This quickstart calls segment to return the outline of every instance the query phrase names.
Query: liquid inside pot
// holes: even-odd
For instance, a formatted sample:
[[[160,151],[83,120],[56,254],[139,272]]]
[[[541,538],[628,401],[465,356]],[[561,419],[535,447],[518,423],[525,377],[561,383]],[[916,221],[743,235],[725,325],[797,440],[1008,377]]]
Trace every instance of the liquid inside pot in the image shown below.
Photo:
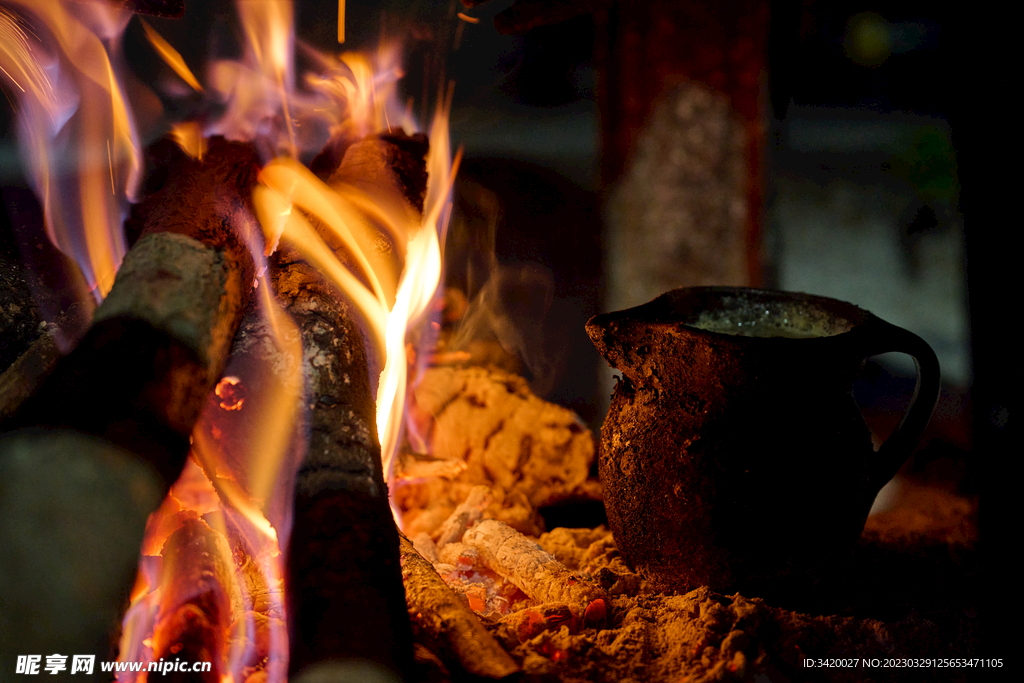
[[[787,306],[758,306],[746,305],[735,309],[702,312],[697,319],[687,324],[702,330],[731,335],[751,337],[812,338],[832,336],[848,330],[847,326],[821,315],[819,311]]]

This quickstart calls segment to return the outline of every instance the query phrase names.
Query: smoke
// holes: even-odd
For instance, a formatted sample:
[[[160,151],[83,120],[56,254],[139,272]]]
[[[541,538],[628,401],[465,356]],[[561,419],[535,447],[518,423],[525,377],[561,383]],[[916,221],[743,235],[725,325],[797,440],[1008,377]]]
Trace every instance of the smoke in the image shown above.
[[[470,303],[450,341],[450,351],[468,350],[472,342],[480,341],[496,341],[505,352],[518,359],[527,371],[535,392],[542,395],[553,386],[557,364],[545,345],[545,322],[553,300],[554,280],[550,270],[537,264],[514,265],[502,265],[495,262],[488,279]]]

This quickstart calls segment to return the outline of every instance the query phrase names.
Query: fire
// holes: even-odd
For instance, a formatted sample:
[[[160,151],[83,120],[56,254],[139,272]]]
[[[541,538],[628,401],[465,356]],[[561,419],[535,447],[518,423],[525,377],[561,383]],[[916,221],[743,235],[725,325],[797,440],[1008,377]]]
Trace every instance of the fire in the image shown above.
[[[459,156],[452,163],[448,156],[449,145],[447,119],[444,110],[438,110],[431,129],[431,152],[427,159],[428,177],[427,195],[424,205],[423,223],[410,240],[405,269],[402,274],[395,305],[388,317],[386,340],[388,363],[383,370],[377,396],[377,425],[381,440],[383,465],[386,479],[391,482],[394,475],[394,463],[398,450],[404,418],[408,373],[405,355],[406,341],[411,331],[419,328],[440,286],[442,271],[442,240],[445,233],[451,207],[450,200],[451,185],[458,167]],[[421,359],[425,354],[415,354]]]
[[[393,126],[414,131],[418,128],[410,113],[397,105],[397,83],[404,74],[400,66],[400,51],[397,44],[385,41],[379,47],[372,59],[361,53],[345,52],[337,57],[314,52],[309,54],[320,66],[320,74],[308,74],[305,79],[309,88],[329,99],[329,106],[317,108],[315,114],[329,122],[332,136],[355,140],[383,130],[391,130]]]
[[[390,481],[403,430],[409,370],[406,351],[409,334],[421,328],[440,285],[442,244],[450,208],[450,192],[458,161],[451,163],[447,121],[448,105],[438,107],[430,133],[431,143],[427,161],[428,182],[422,217],[410,212],[403,199],[382,191],[371,196],[359,189],[339,183],[330,185],[318,178],[291,155],[280,156],[263,167],[254,199],[269,251],[284,239],[322,272],[361,311],[379,354],[386,358],[377,391],[377,426],[385,477]],[[292,108],[299,121],[319,120],[328,124],[332,139],[357,140],[369,134],[392,130],[393,122],[416,131],[411,114],[396,104],[397,82],[402,74],[395,45],[383,43],[374,60],[346,51],[339,58],[312,52],[322,73],[307,76],[306,83],[320,98]],[[385,264],[371,262],[369,240],[376,230],[383,230],[406,250],[404,269],[399,274]],[[314,216],[344,248],[347,256],[355,261],[356,272],[350,271],[317,233],[307,216]],[[259,62],[264,73],[269,69],[266,56]],[[282,97],[285,115],[290,97]],[[239,12],[246,12],[247,3],[239,3]]]
[[[430,343],[430,318],[441,282],[443,245],[457,160],[450,159],[446,103],[438,107],[431,127],[427,184],[422,214],[397,192],[323,181],[298,161],[300,156],[320,149],[327,138],[346,146],[372,134],[417,130],[408,107],[398,106],[396,85],[402,74],[397,46],[387,42],[371,57],[348,52],[337,56],[307,51],[319,70],[296,85],[291,0],[237,1],[246,48],[240,61],[214,61],[207,70],[204,89],[178,52],[146,24],[142,25],[153,48],[192,88],[227,105],[219,120],[176,122],[170,134],[187,154],[202,160],[210,134],[254,142],[271,160],[262,168],[253,199],[265,242],[248,244],[257,268],[258,311],[243,323],[254,344],[236,351],[194,431],[188,464],[159,509],[150,516],[121,640],[121,661],[150,661],[174,657],[213,661],[210,680],[241,682],[261,670],[270,683],[286,680],[288,654],[282,549],[287,547],[294,475],[305,450],[303,352],[299,331],[275,301],[265,258],[286,243],[321,272],[359,310],[383,366],[377,387],[377,425],[385,475],[390,478],[404,428],[406,395],[427,355],[415,347]],[[56,245],[76,259],[97,301],[109,291],[126,248],[121,223],[139,182],[141,163],[132,115],[118,78],[117,45],[131,14],[102,2],[12,0],[20,15],[0,9],[0,69],[16,91],[21,107],[22,145],[46,213],[48,235]],[[397,265],[373,251],[382,233],[397,250]],[[119,680],[146,682],[147,672],[121,672]]]
[[[302,350],[298,331],[274,300],[267,282],[259,281],[259,314],[252,323],[255,352],[235,354],[193,434],[192,452],[183,473],[148,523],[137,581],[124,622],[120,657],[122,661],[157,661],[160,657],[213,661],[212,673],[224,680],[243,681],[255,671],[264,670],[268,681],[284,681],[287,673],[287,637],[282,547],[287,543],[293,474],[305,444],[295,427],[302,423]],[[122,680],[147,681],[147,673],[125,673]]]
[[[20,16],[0,9],[0,68],[15,87],[19,105],[20,145],[30,171],[30,178],[43,205],[48,237],[59,249],[78,263],[92,296],[97,303],[109,291],[126,249],[121,224],[140,181],[141,166],[139,144],[128,103],[120,82],[116,47],[131,12],[107,3],[83,4],[57,0],[10,0]]]
[[[184,122],[172,124],[171,128],[170,135],[186,154],[196,159],[202,160],[205,154],[207,145],[206,139],[203,134],[201,126],[196,122]]]
[[[269,246],[282,239],[295,246],[308,261],[316,265],[360,310],[379,349],[383,349],[386,360],[377,389],[377,423],[385,475],[390,478],[393,462],[401,440],[409,367],[406,356],[407,335],[421,324],[439,287],[441,274],[441,241],[448,216],[448,199],[455,167],[448,161],[445,117],[438,115],[432,128],[432,150],[428,159],[429,179],[422,224],[411,223],[408,214],[394,205],[393,198],[383,197],[373,204],[378,210],[375,217],[382,220],[392,233],[407,239],[406,264],[396,285],[396,274],[370,265],[365,246],[355,236],[352,226],[365,225],[368,217],[359,208],[370,205],[367,197],[354,188],[328,186],[294,160],[278,159],[264,167],[256,197],[257,209]],[[307,213],[319,219],[345,246],[361,272],[355,274],[345,267],[311,226]],[[396,292],[392,298],[386,295],[385,289]]]

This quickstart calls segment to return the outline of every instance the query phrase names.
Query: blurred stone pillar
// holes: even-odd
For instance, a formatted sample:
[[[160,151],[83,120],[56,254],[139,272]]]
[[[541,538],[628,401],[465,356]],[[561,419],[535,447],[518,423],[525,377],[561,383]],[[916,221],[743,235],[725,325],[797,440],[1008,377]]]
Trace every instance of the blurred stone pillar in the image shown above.
[[[602,122],[602,183],[606,198],[605,270],[607,279],[606,310],[615,310],[643,303],[670,289],[682,286],[711,285],[759,285],[762,281],[762,179],[766,110],[766,55],[769,13],[767,0],[723,0],[715,3],[690,0],[621,0],[598,16],[598,43],[595,49],[599,72],[598,100]]]

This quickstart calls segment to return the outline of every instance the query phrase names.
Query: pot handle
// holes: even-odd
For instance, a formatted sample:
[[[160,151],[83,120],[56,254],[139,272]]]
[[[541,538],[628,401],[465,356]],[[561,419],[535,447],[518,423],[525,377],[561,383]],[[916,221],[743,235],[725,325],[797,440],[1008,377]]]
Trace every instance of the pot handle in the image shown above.
[[[914,358],[917,374],[917,380],[913,397],[899,425],[877,451],[877,458],[873,473],[874,480],[879,488],[888,482],[896,473],[913,451],[929,422],[939,397],[940,387],[940,367],[935,353],[925,341],[915,334],[872,315],[864,329],[868,336],[866,345],[870,352],[861,354],[862,358],[890,352],[904,353]]]

